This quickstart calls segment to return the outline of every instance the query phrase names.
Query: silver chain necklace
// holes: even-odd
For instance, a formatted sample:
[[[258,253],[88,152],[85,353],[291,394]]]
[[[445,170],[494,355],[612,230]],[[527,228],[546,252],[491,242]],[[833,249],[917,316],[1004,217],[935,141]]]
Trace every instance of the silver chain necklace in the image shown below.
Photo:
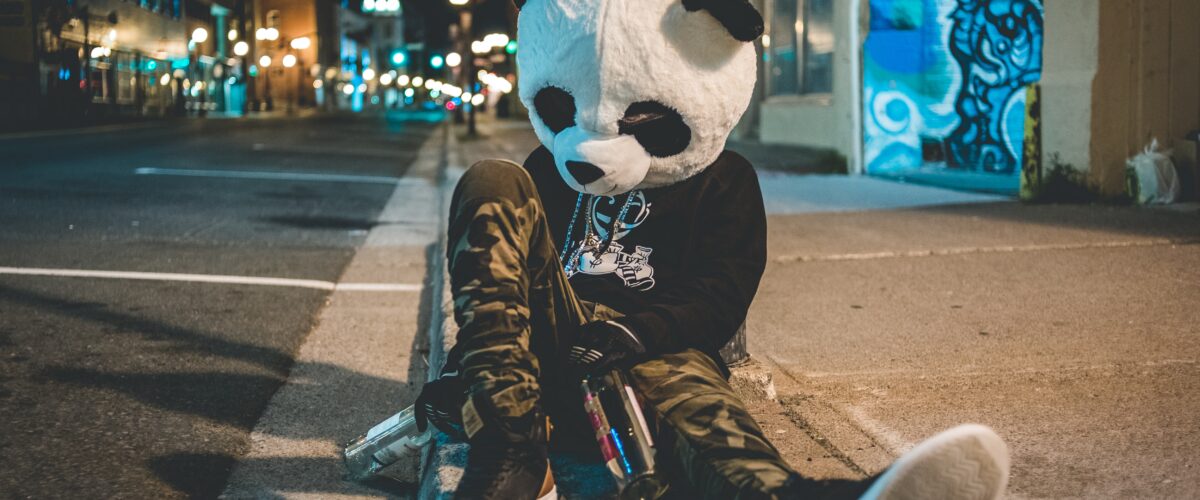
[[[563,264],[565,272],[569,278],[578,271],[582,254],[586,248],[595,248],[593,264],[598,264],[604,246],[593,229],[594,208],[596,204],[594,195],[587,195],[587,208],[585,216],[585,229],[583,242],[567,257],[568,252],[571,247],[572,237],[584,199],[584,194],[580,192],[566,235],[560,259]],[[615,240],[616,234],[623,230],[624,222],[632,205],[634,198],[640,194],[640,190],[636,190],[629,193],[615,221],[608,237],[609,242]]]

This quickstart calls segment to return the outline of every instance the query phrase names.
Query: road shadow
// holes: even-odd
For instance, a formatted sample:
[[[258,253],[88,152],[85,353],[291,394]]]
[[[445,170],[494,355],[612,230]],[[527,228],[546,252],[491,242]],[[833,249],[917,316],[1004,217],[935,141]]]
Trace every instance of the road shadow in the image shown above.
[[[340,231],[355,230],[368,231],[378,225],[376,221],[360,218],[321,216],[271,216],[257,219],[272,224],[307,230],[336,230]]]

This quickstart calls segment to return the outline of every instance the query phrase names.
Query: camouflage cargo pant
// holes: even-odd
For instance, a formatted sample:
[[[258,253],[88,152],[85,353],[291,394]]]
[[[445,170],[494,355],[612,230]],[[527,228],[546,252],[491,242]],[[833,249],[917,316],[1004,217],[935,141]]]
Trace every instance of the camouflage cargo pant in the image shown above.
[[[576,298],[561,266],[535,185],[522,167],[506,161],[483,161],[472,167],[459,182],[452,201],[448,251],[455,317],[460,328],[455,349],[465,382],[472,393],[489,396],[504,417],[520,417],[540,403],[554,422],[554,440],[576,438],[591,440],[577,383],[564,375],[565,350],[581,325],[594,320],[615,318],[621,314],[605,306]],[[696,349],[656,356],[633,367],[629,376],[658,422],[658,461],[674,478],[686,478],[687,485],[674,485],[706,498],[761,498],[764,491],[784,483],[791,471],[738,399],[712,359]]]

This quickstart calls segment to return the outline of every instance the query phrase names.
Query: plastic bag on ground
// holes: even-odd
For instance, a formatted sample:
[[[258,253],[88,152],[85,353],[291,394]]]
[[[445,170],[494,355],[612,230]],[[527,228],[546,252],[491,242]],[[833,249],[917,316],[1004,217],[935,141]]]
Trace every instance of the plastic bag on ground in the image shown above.
[[[1181,189],[1179,177],[1168,152],[1162,150],[1156,138],[1143,152],[1127,160],[1126,178],[1127,182],[1127,192],[1138,204],[1167,204],[1175,202],[1180,195]]]

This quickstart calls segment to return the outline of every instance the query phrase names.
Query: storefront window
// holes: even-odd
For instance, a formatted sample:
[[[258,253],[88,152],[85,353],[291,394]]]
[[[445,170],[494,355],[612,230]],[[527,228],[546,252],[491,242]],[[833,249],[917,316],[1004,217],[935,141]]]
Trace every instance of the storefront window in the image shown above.
[[[768,71],[767,86],[770,95],[824,94],[832,92],[834,41],[833,16],[834,0],[769,0],[769,30],[763,41],[766,66]]]

